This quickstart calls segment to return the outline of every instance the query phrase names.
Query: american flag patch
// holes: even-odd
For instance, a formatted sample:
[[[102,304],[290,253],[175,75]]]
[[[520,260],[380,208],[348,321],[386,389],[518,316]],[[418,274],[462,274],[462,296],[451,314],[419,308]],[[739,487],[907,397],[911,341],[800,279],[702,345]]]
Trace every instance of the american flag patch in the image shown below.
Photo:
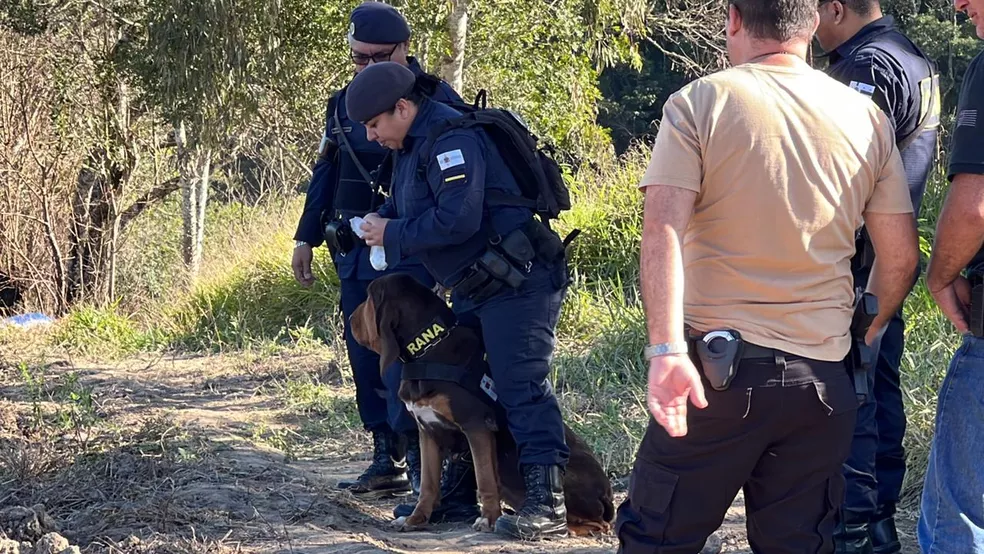
[[[959,112],[957,119],[957,127],[976,127],[978,111],[976,110],[963,110]]]

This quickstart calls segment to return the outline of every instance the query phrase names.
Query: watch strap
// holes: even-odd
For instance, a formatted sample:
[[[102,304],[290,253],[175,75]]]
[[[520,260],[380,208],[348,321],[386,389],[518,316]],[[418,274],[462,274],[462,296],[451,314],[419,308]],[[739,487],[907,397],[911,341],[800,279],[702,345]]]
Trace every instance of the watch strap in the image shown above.
[[[689,351],[688,344],[685,340],[681,342],[672,342],[647,345],[644,350],[645,360],[649,360],[655,357],[680,354],[687,354]]]

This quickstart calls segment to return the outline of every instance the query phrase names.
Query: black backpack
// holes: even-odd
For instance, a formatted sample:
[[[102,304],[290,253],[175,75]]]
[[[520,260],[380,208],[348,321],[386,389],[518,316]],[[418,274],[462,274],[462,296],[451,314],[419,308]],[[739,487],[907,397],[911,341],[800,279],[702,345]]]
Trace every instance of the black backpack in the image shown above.
[[[484,89],[477,94],[474,104],[450,104],[463,114],[429,130],[428,142],[432,143],[441,135],[454,129],[465,128],[481,128],[495,145],[521,189],[521,196],[493,191],[486,191],[486,203],[491,206],[513,206],[530,208],[545,223],[560,216],[561,212],[571,209],[570,195],[555,157],[555,150],[549,145],[540,146],[538,137],[533,134],[518,114],[508,110],[487,107],[487,94]]]

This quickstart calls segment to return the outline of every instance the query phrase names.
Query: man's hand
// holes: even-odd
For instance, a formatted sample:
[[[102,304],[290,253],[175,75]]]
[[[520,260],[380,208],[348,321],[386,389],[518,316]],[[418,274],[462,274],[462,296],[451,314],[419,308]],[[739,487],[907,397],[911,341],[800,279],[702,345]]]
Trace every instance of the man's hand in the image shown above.
[[[673,437],[681,437],[687,435],[687,404],[688,398],[697,408],[702,409],[708,405],[698,372],[689,357],[683,354],[656,357],[651,360],[648,378],[647,404],[656,421]]]
[[[315,280],[311,269],[313,258],[313,250],[310,244],[306,244],[294,248],[292,262],[292,267],[295,278],[299,284],[306,288],[311,286]]]
[[[971,287],[966,278],[959,276],[953,282],[942,286],[936,285],[938,291],[930,287],[930,292],[939,307],[960,333],[965,333],[969,331],[971,296]]]
[[[382,246],[384,238],[385,230],[387,224],[389,220],[380,217],[378,214],[372,213],[365,216],[361,229],[364,234],[363,238],[368,246]]]

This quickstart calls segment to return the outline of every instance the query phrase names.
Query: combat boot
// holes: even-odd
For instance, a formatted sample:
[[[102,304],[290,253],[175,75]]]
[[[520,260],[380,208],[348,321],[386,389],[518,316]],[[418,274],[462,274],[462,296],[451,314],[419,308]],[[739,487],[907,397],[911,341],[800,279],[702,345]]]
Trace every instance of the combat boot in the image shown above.
[[[406,456],[407,471],[413,495],[419,495],[420,489],[421,474],[420,457],[420,447],[417,435],[406,436],[407,441]]]
[[[525,503],[515,514],[509,515],[504,514],[495,522],[495,533],[525,540],[564,537],[568,535],[567,516],[563,487],[563,471],[559,465],[522,465],[521,470],[523,474],[526,493]]]
[[[465,443],[465,451],[451,452],[442,464],[442,475],[440,485],[440,503],[431,514],[430,523],[457,523],[462,522],[473,523],[480,515],[477,498],[477,483],[470,451]],[[415,508],[415,504],[400,504],[393,510],[394,518],[409,517]]]
[[[354,494],[374,498],[381,498],[394,495],[403,495],[411,492],[411,485],[407,473],[407,464],[402,455],[398,452],[399,441],[397,435],[389,431],[374,431],[373,436],[373,459],[369,467],[354,481],[339,481],[338,488],[346,489]]]
[[[871,541],[868,532],[868,523],[847,523],[840,521],[834,531],[833,538],[835,550],[835,554],[874,554]]]
[[[872,517],[868,531],[871,541],[874,554],[899,554],[901,551],[901,546],[897,532],[894,518],[895,508],[894,504],[893,505],[880,506],[878,510]]]

